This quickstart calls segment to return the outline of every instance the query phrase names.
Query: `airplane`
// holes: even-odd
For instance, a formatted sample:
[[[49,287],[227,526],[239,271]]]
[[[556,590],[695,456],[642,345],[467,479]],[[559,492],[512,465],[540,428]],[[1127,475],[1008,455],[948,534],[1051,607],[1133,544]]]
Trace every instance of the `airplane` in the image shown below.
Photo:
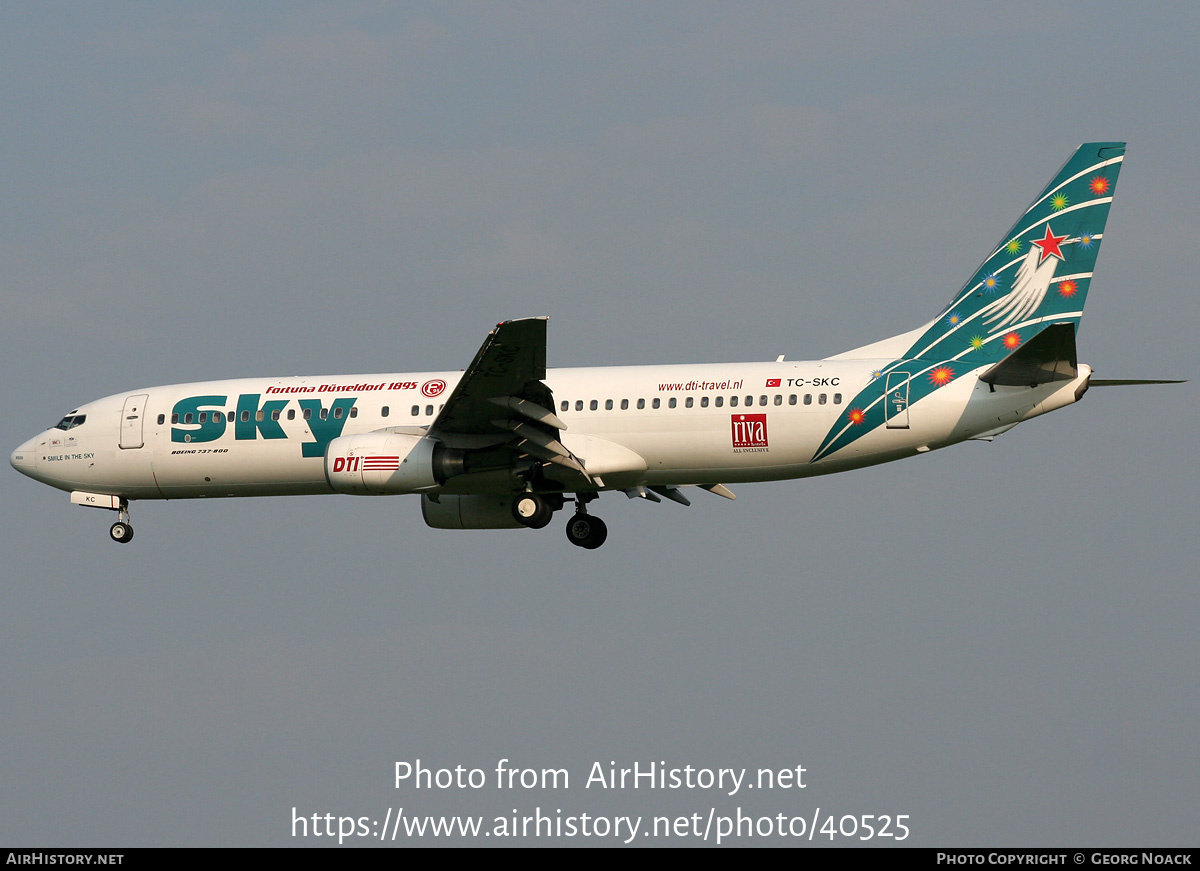
[[[1099,381],[1077,357],[1075,340],[1125,151],[1123,142],[1092,142],[1079,147],[947,305],[923,326],[820,360],[560,369],[546,369],[546,317],[499,322],[465,371],[228,380],[137,389],[84,404],[10,454],[10,464],[24,475],[70,493],[71,503],[117,511],[109,536],[122,544],[133,538],[129,505],[134,500],[309,494],[419,495],[424,523],[438,529],[543,528],[570,501],[574,505],[565,533],[572,545],[594,550],[606,541],[607,526],[587,508],[602,492],[689,505],[688,485],[734,500],[729,484],[798,478],[840,472],[914,456],[971,439],[991,440],[1024,421],[1079,401],[1091,385],[1176,382],[1135,380]]]

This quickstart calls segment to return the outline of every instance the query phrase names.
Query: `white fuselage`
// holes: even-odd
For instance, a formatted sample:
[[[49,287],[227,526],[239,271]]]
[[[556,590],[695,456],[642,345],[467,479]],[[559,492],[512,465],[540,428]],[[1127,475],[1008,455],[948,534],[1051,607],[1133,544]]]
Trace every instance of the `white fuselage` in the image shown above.
[[[829,473],[889,461],[1009,428],[1019,422],[1076,400],[1091,371],[1082,365],[1077,378],[1034,387],[989,387],[971,371],[903,410],[904,415],[814,462],[814,454],[856,396],[886,361],[823,361],[590,368],[549,370],[545,382],[554,393],[554,411],[565,425],[561,442],[585,460],[628,451],[644,460],[644,470],[624,467],[597,489],[775,480]],[[22,473],[63,490],[112,495],[128,500],[332,493],[324,465],[325,447],[332,438],[393,428],[415,432],[430,424],[462,375],[460,371],[397,374],[245,379],[171,385],[131,391],[88,403],[71,413],[80,425],[47,430],[14,451],[10,462]],[[506,486],[466,477],[422,492],[493,492]]]

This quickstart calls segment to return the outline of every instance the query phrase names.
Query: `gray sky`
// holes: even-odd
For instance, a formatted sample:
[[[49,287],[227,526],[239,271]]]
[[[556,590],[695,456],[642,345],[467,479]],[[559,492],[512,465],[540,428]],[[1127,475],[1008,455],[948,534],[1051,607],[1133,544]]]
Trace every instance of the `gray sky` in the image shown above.
[[[1194,846],[1198,805],[1195,384],[1091,392],[1082,403],[983,443],[843,476],[739,487],[736,504],[700,493],[691,508],[600,499],[610,542],[594,553],[571,548],[560,530],[456,533],[426,529],[415,498],[320,497],[134,504],[137,539],[126,548],[108,542],[109,514],[85,511],[11,470],[0,476],[4,597],[0,627],[0,841],[12,845],[292,845],[291,813],[381,818],[389,806],[416,813],[708,814],[909,814],[910,845]],[[820,358],[918,325],[939,309],[1080,141],[1123,138],[1130,144],[1080,339],[1080,357],[1104,377],[1194,377],[1196,197],[1198,12],[1188,4],[238,3],[0,5],[1,360],[8,375],[1,431],[8,452],[80,402],[146,385],[246,375],[461,369],[498,319],[549,314],[551,366]],[[671,766],[807,768],[805,791],[585,790],[590,764],[662,761]],[[419,758],[432,767],[567,767],[571,788],[552,791],[394,789],[394,762]]]

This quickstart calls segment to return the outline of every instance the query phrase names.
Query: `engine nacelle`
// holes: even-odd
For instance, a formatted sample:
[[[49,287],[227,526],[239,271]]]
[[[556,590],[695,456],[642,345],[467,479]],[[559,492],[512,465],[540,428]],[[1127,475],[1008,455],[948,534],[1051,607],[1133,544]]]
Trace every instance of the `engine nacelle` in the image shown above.
[[[491,529],[524,528],[516,519],[513,510],[514,495],[443,495],[438,495],[436,503],[429,495],[423,495],[421,502],[423,519],[429,527],[441,529]]]
[[[462,470],[462,453],[448,449],[440,443],[425,436],[383,431],[344,436],[331,440],[326,451],[324,469],[327,482],[336,492],[360,495],[378,495],[413,493],[435,487]]]

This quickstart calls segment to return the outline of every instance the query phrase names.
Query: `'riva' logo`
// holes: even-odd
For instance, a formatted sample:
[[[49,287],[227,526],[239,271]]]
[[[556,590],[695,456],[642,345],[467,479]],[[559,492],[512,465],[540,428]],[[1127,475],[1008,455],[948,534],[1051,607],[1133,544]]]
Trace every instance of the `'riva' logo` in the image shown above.
[[[734,448],[768,448],[768,441],[766,420],[767,414],[731,414],[732,442]]]

